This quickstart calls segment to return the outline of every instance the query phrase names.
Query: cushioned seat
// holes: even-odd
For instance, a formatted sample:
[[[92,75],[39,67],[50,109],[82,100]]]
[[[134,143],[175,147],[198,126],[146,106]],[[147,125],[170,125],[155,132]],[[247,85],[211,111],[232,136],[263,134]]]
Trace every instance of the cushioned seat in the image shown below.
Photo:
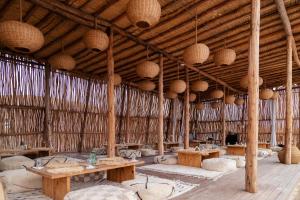
[[[64,198],[64,200],[137,200],[137,197],[133,191],[114,186],[106,185],[97,185],[99,186],[95,186],[78,190],[69,192]]]
[[[236,168],[236,161],[231,159],[219,158],[213,158],[209,159],[203,160],[202,167],[204,169],[211,171],[225,172],[233,170],[237,169]]]
[[[154,163],[160,164],[175,165],[177,164],[178,159],[177,155],[164,155],[162,156],[158,156],[154,157]]]
[[[125,149],[121,150],[119,150],[118,153],[119,156],[125,158],[135,158],[133,157],[137,158],[141,157],[141,151],[137,150]]]
[[[24,156],[14,156],[12,157],[4,158],[0,160],[0,171],[11,170],[19,169],[24,168],[23,166],[31,167],[34,166],[35,161],[31,159]]]
[[[144,182],[140,184],[138,184],[134,185],[134,187],[137,192],[139,197],[143,200],[165,200],[173,194],[174,190],[174,186],[169,184],[163,183],[147,183],[147,188]]]

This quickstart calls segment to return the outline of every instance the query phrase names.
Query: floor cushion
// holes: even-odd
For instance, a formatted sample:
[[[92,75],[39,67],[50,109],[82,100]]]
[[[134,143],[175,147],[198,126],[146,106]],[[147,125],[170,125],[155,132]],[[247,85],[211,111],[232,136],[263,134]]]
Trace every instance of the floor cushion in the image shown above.
[[[237,169],[236,168],[236,161],[231,159],[219,158],[210,158],[212,159],[207,159],[203,160],[202,167],[204,169],[211,171],[225,172],[233,170]]]
[[[144,156],[153,156],[157,154],[157,151],[153,149],[148,149],[144,148],[146,149],[140,149],[141,155]]]
[[[13,156],[11,157],[4,158],[0,160],[0,171],[11,170],[24,168],[23,165],[29,167],[35,166],[34,165],[35,161],[27,157],[23,156]]]
[[[159,164],[175,165],[177,164],[178,159],[177,155],[164,155],[162,156],[158,156],[154,157],[154,163]]]
[[[136,188],[137,192],[138,195],[141,200],[165,200],[173,194],[174,190],[174,186],[164,183],[147,183],[147,187],[145,184],[138,184],[140,185]]]
[[[123,150],[119,150],[118,153],[119,156],[124,158],[128,158],[132,159],[133,158],[137,158],[141,157],[141,151],[137,150],[125,149],[121,149]]]
[[[87,188],[69,192],[64,198],[64,200],[137,200],[137,198],[134,192],[133,191],[114,186],[108,185],[100,185],[96,186],[90,187]]]
[[[25,170],[27,169],[18,169],[14,170],[8,170],[0,173],[0,177],[1,181],[5,184],[6,190],[8,193],[19,192],[23,192],[32,190],[37,189],[41,189],[42,187],[42,177],[32,173]]]

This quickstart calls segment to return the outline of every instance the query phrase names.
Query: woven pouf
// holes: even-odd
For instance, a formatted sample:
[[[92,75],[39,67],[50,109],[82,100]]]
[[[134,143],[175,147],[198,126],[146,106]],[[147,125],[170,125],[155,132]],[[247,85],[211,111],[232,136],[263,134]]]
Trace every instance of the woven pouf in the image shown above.
[[[300,153],[299,149],[295,146],[292,146],[291,151],[291,163],[294,164],[298,164],[300,161]],[[278,155],[279,161],[282,163],[284,163],[285,159],[285,149],[284,149],[280,151],[279,150]]]
[[[29,167],[35,166],[34,165],[35,161],[31,159],[24,156],[14,156],[10,157],[4,158],[0,160],[0,171],[11,170],[24,168],[24,166]]]
[[[212,159],[207,159],[203,160],[202,167],[204,169],[211,171],[225,172],[235,170],[236,168],[236,161],[234,160],[222,158],[210,158]]]
[[[137,193],[141,200],[165,200],[167,199],[174,193],[175,185],[170,184],[166,183],[161,183],[151,182],[151,179],[150,182],[144,183],[138,183],[132,186]]]

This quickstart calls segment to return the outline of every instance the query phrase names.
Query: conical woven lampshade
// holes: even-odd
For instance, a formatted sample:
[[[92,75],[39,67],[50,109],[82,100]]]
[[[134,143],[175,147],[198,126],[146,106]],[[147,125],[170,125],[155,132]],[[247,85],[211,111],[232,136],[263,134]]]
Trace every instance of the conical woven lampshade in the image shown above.
[[[88,31],[84,34],[83,41],[86,47],[93,50],[94,51],[103,51],[107,49],[109,44],[109,39],[107,35],[107,34],[100,30],[94,29]]]
[[[216,109],[218,109],[220,107],[220,103],[218,102],[215,102],[211,103],[211,108]]]
[[[152,78],[156,77],[159,73],[160,69],[158,65],[155,63],[151,61],[143,61],[143,62],[137,65],[136,70],[137,75],[142,78]]]
[[[225,103],[228,104],[234,104],[235,100],[236,99],[234,95],[227,95],[225,98]]]
[[[172,91],[176,93],[183,93],[186,89],[186,85],[185,81],[181,80],[173,80],[172,82],[171,80],[170,87],[170,91]]]
[[[205,108],[205,104],[201,103],[203,102],[198,102],[195,107],[197,110],[203,110]]]
[[[178,94],[174,92],[169,90],[169,91],[166,92],[166,98],[175,99],[177,98]]]
[[[235,104],[239,106],[243,105],[244,103],[244,99],[240,98],[238,98],[235,100]]]
[[[278,92],[274,92],[272,98],[273,99],[275,100],[279,98],[279,93]]]
[[[63,53],[59,54],[57,54],[53,56],[49,59],[49,62],[52,67],[56,69],[63,69],[69,71],[73,70],[75,68],[76,62],[71,56]]]
[[[121,84],[122,80],[121,76],[119,74],[115,73],[114,76],[114,85],[117,86]]]
[[[210,96],[215,99],[218,99],[223,97],[224,93],[222,90],[216,89],[214,90],[210,93]]]
[[[265,100],[271,99],[272,98],[274,93],[273,90],[269,89],[262,89],[260,92],[260,99]]]
[[[146,91],[150,91],[154,90],[156,86],[155,87],[155,83],[152,83],[154,82],[147,80],[143,80],[145,81],[142,81],[138,83],[138,87],[142,90]]]
[[[218,66],[222,66],[226,65],[225,66],[233,64],[236,58],[236,54],[234,50],[232,49],[222,49],[218,51],[214,54],[214,61],[217,67]]]
[[[207,60],[209,56],[210,51],[209,50],[209,49],[205,44],[201,43],[197,43],[185,49],[184,53],[183,54],[183,58],[185,63],[188,64],[192,65],[193,64],[201,64]]]
[[[197,96],[196,94],[192,93],[190,93],[189,96],[189,100],[190,102],[194,102],[196,100]]]
[[[243,77],[240,81],[240,86],[245,89],[249,88],[248,87],[248,76],[247,75]],[[259,77],[259,85],[260,87],[263,83],[263,81],[262,77]]]
[[[196,92],[203,92],[207,90],[209,86],[207,82],[205,81],[197,80],[193,82],[191,86],[191,89]]]

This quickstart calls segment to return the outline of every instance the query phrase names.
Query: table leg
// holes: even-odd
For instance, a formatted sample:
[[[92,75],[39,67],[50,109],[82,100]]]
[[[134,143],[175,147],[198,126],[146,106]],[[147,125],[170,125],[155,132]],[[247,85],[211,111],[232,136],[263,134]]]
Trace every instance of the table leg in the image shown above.
[[[115,169],[107,170],[107,180],[121,183],[123,181],[131,180],[135,178],[135,166],[133,165],[134,166],[129,166]]]
[[[65,195],[69,192],[70,192],[70,177],[67,177],[55,179],[50,179],[45,177],[44,176],[42,180],[43,184],[43,193],[47,196],[51,197],[54,200],[63,200]]]

